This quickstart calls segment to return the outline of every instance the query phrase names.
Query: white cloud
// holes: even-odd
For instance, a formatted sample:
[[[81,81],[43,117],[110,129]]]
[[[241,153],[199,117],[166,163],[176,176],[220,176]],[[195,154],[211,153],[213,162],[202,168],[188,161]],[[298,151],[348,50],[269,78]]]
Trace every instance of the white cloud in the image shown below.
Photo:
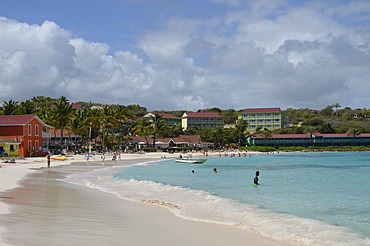
[[[240,1],[213,1],[231,7],[221,15],[208,19],[193,19],[189,17],[170,18],[155,30],[151,30],[142,34],[136,51],[126,50],[111,52],[108,44],[93,42],[77,37],[49,20],[40,25],[31,25],[0,17],[0,95],[2,100],[26,100],[38,95],[57,97],[64,95],[71,101],[93,101],[102,103],[139,104],[150,109],[175,109],[194,110],[213,107],[241,109],[247,107],[306,107],[321,108],[338,101],[342,106],[368,107],[370,72],[368,66],[370,62],[370,36],[363,25],[353,27],[343,20],[358,20],[364,12],[370,12],[365,1],[351,2],[348,6],[312,3],[294,7],[285,1]]]

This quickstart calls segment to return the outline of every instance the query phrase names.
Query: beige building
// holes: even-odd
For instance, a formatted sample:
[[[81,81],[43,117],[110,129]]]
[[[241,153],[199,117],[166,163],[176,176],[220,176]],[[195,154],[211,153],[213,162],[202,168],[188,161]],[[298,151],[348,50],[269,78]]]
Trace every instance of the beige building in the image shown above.
[[[193,128],[199,129],[224,128],[224,123],[223,118],[219,113],[215,112],[187,112],[183,114],[182,119],[182,127],[184,130],[189,129],[195,129]]]

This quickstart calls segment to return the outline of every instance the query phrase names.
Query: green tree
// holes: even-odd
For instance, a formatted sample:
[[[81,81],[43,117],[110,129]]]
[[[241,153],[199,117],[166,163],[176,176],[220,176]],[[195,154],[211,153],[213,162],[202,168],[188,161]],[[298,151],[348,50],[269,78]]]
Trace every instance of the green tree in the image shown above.
[[[335,133],[335,130],[330,123],[327,123],[323,125],[320,129],[320,133],[326,134],[331,133]]]
[[[243,121],[244,120],[239,120],[235,126],[235,128],[233,128],[234,142],[240,146],[245,145],[245,140],[246,134],[245,136],[245,131],[247,127],[247,122]]]
[[[158,114],[153,114],[155,115],[151,116],[151,122],[153,133],[153,148],[155,148],[155,144],[157,137],[161,134],[165,127],[165,124],[163,118]]]
[[[179,136],[183,134],[182,126],[179,124],[175,124],[171,125],[165,125],[162,130],[161,135],[164,138],[174,138]]]
[[[225,111],[222,114],[224,118],[224,123],[227,124],[235,124],[235,123],[238,119],[238,114],[234,111],[236,110],[230,109]]]
[[[34,103],[30,100],[28,100],[20,102],[19,107],[19,113],[24,115],[29,114],[33,114],[35,111]]]
[[[223,148],[225,146],[224,129],[222,128],[215,128],[217,129],[213,129],[213,141],[214,145],[218,148]]]
[[[262,137],[266,139],[271,138],[272,134],[272,133],[269,129],[265,128],[264,130],[259,132],[259,133]]]
[[[71,119],[69,123],[66,127],[70,132],[73,132],[76,137],[76,140],[81,137],[82,143],[84,140],[84,135],[86,140],[87,139],[89,126],[88,121],[88,110],[85,108],[74,111],[72,114]],[[78,145],[78,142],[75,142],[74,145]]]
[[[361,131],[355,127],[352,127],[348,130],[347,135],[352,137],[353,139],[353,145],[355,145],[356,139],[357,136],[361,134]]]
[[[148,137],[152,131],[152,128],[151,123],[144,119],[141,119],[137,121],[135,126],[132,128],[133,132],[139,136],[144,136],[144,137],[146,141],[148,147],[149,145]]]
[[[63,133],[65,127],[69,121],[71,116],[72,108],[72,104],[70,103],[69,102],[67,98],[63,96],[57,99],[56,106],[53,110],[55,114],[54,115],[58,123],[58,127],[61,131],[61,141],[63,141],[64,134]]]
[[[338,114],[338,108],[340,108],[341,107],[339,103],[335,103],[331,105],[333,109],[334,107],[335,109],[335,114],[339,115]]]
[[[310,139],[310,145],[312,145],[313,135],[315,131],[315,128],[311,126],[307,127],[306,126],[305,130],[308,135],[309,135]]]
[[[17,115],[19,111],[19,103],[17,101],[13,101],[11,98],[9,101],[3,101],[2,110],[2,114],[5,115]]]

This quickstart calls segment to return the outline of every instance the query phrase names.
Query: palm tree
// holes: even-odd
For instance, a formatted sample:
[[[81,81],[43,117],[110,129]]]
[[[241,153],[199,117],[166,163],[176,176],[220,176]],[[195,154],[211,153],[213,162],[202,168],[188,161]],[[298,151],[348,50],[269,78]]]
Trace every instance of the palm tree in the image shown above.
[[[147,120],[143,119],[142,119],[137,121],[135,126],[132,129],[134,133],[140,136],[144,136],[147,144],[148,147],[149,145],[148,136],[152,131],[152,127],[150,123]]]
[[[34,113],[34,104],[31,100],[28,100],[20,102],[19,106],[19,110],[20,114],[30,114]]]
[[[99,131],[101,132],[102,138],[102,150],[104,151],[106,145],[108,145],[108,138],[109,134],[108,134],[115,125],[116,125],[117,121],[115,117],[115,112],[112,107],[105,105],[100,112],[101,113],[99,119],[98,117],[99,125]]]
[[[327,133],[325,134],[330,133],[335,133],[335,130],[330,123],[325,123],[327,124],[322,125],[320,129],[321,134],[322,133]]]
[[[332,107],[336,109],[335,112],[335,114],[338,114],[338,108],[340,108],[341,107],[339,103],[335,103],[331,105]]]
[[[19,105],[17,101],[13,101],[11,98],[9,101],[3,101],[2,111],[3,115],[14,115],[18,114],[19,109]]]
[[[306,130],[307,134],[309,134],[310,140],[310,145],[312,145],[313,133],[315,132],[315,128],[311,126],[307,127]]]
[[[132,116],[128,108],[122,105],[115,105],[117,106],[113,107],[113,111],[116,119],[121,123],[124,121],[126,121],[130,118],[132,118]]]
[[[213,142],[218,148],[222,148],[223,147],[225,143],[224,142],[224,129],[222,128],[217,128],[213,130]]]
[[[347,135],[353,137],[353,144],[354,146],[356,141],[355,140],[358,135],[360,135],[361,131],[358,129],[354,127],[352,127],[347,131]]]
[[[155,144],[157,136],[161,136],[160,135],[163,130],[165,126],[165,124],[162,117],[158,114],[153,114],[155,115],[151,116],[151,122],[153,133],[153,148],[155,148]]]
[[[259,133],[266,141],[269,137],[270,139],[272,135],[272,133],[269,129],[265,128],[264,130],[259,132]]]
[[[56,107],[53,111],[55,112],[55,117],[58,122],[58,126],[61,131],[61,141],[63,141],[63,131],[65,127],[69,121],[71,116],[72,108],[72,104],[70,103],[69,102],[67,98],[63,96],[62,96],[57,100],[56,105]]]
[[[88,112],[86,108],[84,108],[82,109],[76,110],[76,111],[72,113],[72,115],[71,119],[69,123],[66,127],[70,132],[73,132],[76,138],[75,141],[76,139],[75,145],[77,145],[77,138],[84,135],[85,133],[87,137],[89,125],[87,122],[88,122]]]
[[[244,133],[247,127],[247,122],[246,122],[243,120],[239,120],[236,125],[234,129],[233,130],[234,138],[234,142],[240,146],[240,145],[244,145],[245,141],[245,135]]]

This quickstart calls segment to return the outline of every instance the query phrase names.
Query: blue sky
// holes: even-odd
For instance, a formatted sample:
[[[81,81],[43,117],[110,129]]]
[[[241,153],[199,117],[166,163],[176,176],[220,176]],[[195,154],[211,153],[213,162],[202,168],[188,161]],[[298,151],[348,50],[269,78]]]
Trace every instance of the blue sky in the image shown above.
[[[202,108],[243,109],[248,107],[323,108],[334,103],[354,108],[370,108],[370,2],[365,0],[342,1],[244,0],[82,0],[75,1],[39,0],[1,0],[0,13],[0,100],[25,100],[37,96],[66,97],[71,101],[91,101],[109,104],[139,104],[151,110],[159,109],[170,110],[197,110]]]

